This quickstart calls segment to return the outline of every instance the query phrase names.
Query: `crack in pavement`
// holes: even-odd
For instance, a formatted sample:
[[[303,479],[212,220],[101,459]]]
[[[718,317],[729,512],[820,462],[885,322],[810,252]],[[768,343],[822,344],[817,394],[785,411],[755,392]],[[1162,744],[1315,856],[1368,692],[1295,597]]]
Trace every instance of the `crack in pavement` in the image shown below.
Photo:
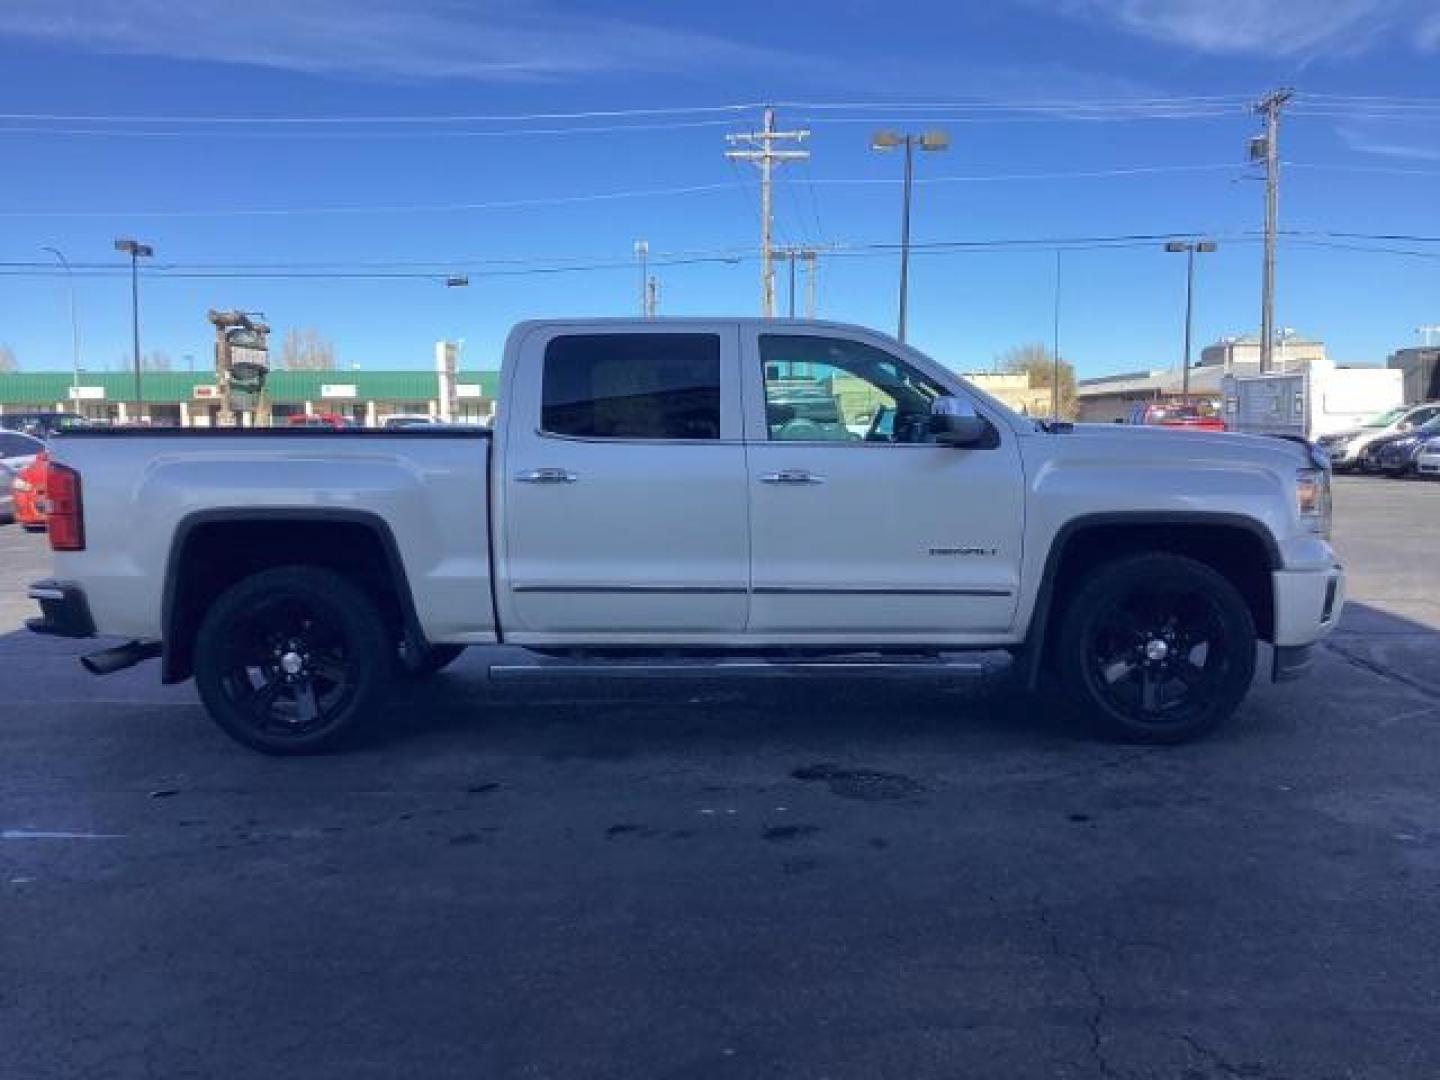
[[[1049,910],[1037,896],[1034,905],[1038,921],[1048,937],[1052,954],[1070,964],[1082,976],[1091,1000],[1091,1006],[1086,1021],[1090,1037],[1090,1055],[1102,1077],[1124,1080],[1123,1075],[1112,1066],[1105,1053],[1104,1032],[1109,1002],[1087,961],[1079,953],[1068,950],[1062,946],[1060,934],[1050,917]]]
[[[1192,1051],[1222,1073],[1226,1077],[1242,1080],[1285,1080],[1281,1074],[1271,1072],[1269,1066],[1256,1063],[1233,1064],[1217,1052],[1206,1046],[1189,1033],[1180,1033],[1178,1037],[1189,1046]]]

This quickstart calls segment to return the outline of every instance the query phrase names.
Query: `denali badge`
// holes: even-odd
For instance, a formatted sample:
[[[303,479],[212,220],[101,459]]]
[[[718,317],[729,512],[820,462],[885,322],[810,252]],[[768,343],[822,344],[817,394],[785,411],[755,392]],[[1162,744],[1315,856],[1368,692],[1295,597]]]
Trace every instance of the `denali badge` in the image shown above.
[[[928,548],[928,554],[935,556],[993,556],[997,554],[997,548],[993,547],[967,546],[937,546]]]

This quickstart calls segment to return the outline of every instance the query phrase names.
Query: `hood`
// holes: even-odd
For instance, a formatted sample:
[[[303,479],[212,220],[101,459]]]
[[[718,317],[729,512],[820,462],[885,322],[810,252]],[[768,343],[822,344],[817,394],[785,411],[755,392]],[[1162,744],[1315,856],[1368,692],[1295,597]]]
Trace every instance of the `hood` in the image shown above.
[[[1288,461],[1298,468],[1312,467],[1315,462],[1307,445],[1300,441],[1280,437],[1194,429],[1180,429],[1146,425],[1081,423],[1074,425],[1070,432],[1055,434],[1055,438],[1104,439],[1118,449],[1141,453],[1150,446],[1190,452],[1197,458],[1205,457],[1266,459],[1275,462]]]

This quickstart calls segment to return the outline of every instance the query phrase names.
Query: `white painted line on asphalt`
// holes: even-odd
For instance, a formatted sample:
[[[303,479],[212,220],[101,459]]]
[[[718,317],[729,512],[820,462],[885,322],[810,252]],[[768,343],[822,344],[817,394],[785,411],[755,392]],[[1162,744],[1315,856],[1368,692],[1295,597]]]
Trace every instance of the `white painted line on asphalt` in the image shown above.
[[[5,829],[0,831],[0,840],[60,840],[83,839],[113,839],[124,838],[124,834],[108,834],[68,831],[51,831],[16,829]]]

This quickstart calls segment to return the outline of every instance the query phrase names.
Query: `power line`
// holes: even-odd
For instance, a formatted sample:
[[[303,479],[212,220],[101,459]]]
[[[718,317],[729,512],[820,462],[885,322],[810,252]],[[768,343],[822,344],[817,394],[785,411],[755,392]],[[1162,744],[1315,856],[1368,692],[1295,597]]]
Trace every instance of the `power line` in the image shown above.
[[[622,109],[479,114],[263,115],[248,116],[164,114],[0,113],[0,120],[40,123],[83,123],[264,126],[271,125],[402,125],[533,122],[729,114],[761,111],[766,102],[732,102],[708,105],[639,107]],[[1084,111],[1127,110],[1230,106],[1243,107],[1250,98],[1246,95],[1202,95],[1169,97],[1088,99],[958,99],[922,101],[773,102],[772,107],[816,111],[860,110],[902,112],[920,110],[966,111],[970,112],[1079,110]]]
[[[231,208],[211,210],[117,210],[98,211],[0,210],[0,217],[113,218],[117,217],[168,218],[197,218],[243,216],[267,217],[274,216],[426,213],[513,209],[655,197],[685,195],[727,190],[732,186],[723,182],[678,187],[465,203],[376,206],[342,206],[274,208]]]
[[[300,207],[155,210],[138,209],[92,210],[0,209],[0,218],[31,217],[73,218],[192,218],[433,213],[518,209],[655,197],[666,197],[713,193],[731,189],[731,183],[711,183],[675,187],[445,204],[351,205]],[[1006,182],[1120,177],[1190,172],[1237,171],[1245,167],[1236,163],[1146,166],[1101,170],[922,177],[914,183],[927,184]],[[772,180],[774,185],[889,187],[902,182],[892,178],[816,178],[807,176],[800,181]],[[732,160],[732,173],[753,201],[753,195]]]
[[[604,110],[494,114],[431,114],[347,116],[343,115],[313,116],[280,115],[239,117],[233,116],[18,113],[0,113],[0,121],[127,123],[178,124],[292,125],[317,124],[332,125],[353,124],[357,125],[528,122],[560,120],[601,119],[728,113],[759,110],[763,105],[756,103],[730,103],[721,105],[660,107]]]
[[[511,276],[616,269],[634,270],[633,257],[592,256],[467,257],[410,261],[403,260],[314,263],[155,263],[141,271],[142,276],[188,278],[366,279],[442,279],[453,270],[467,267],[474,276]],[[911,243],[915,253],[944,254],[1073,250],[1153,249],[1158,242],[1202,236],[1215,237],[1231,243],[1261,243],[1264,235],[1255,231],[1178,230],[1165,232],[937,240]],[[1440,251],[1429,252],[1350,244],[1346,242],[1440,244],[1440,235],[1323,230],[1288,230],[1278,233],[1280,242],[1310,246],[1326,246],[1382,253],[1440,256]],[[735,265],[759,258],[758,248],[731,248],[650,252],[649,266],[717,265]],[[899,249],[894,241],[844,241],[808,250],[831,257],[884,257]],[[64,276],[61,268],[48,261],[0,261],[0,272],[12,276]],[[99,277],[129,275],[128,263],[71,263],[75,274]]]
[[[700,120],[663,123],[549,128],[510,128],[506,129],[356,132],[352,131],[223,131],[224,139],[298,140],[313,141],[420,140],[489,137],[505,138],[517,136],[567,136],[634,133],[646,133],[730,126],[734,120]],[[107,136],[127,139],[142,138],[215,138],[219,133],[196,128],[169,131],[153,130],[22,127],[0,127],[0,135],[67,136]]]

